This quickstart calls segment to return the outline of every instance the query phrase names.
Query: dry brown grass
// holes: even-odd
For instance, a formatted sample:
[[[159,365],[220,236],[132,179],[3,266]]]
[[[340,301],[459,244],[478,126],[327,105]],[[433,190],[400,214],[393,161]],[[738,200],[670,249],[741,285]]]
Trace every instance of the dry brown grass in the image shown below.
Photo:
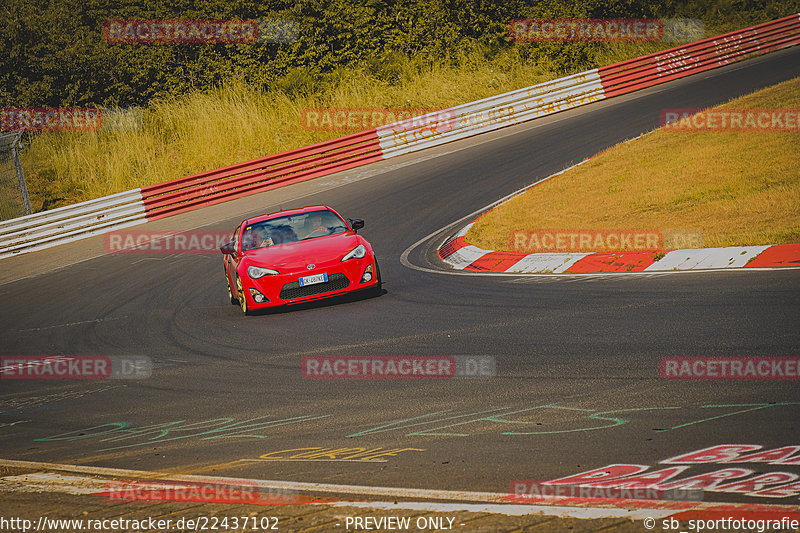
[[[34,136],[21,157],[34,211],[39,211],[162,182],[254,159],[353,133],[331,130],[313,131],[300,127],[303,108],[330,107],[445,108],[549,80],[558,76],[544,68],[533,68],[511,58],[499,65],[476,60],[476,64],[458,68],[435,66],[421,72],[412,71],[396,85],[381,82],[361,71],[342,71],[340,82],[322,97],[302,96],[289,97],[281,91],[265,92],[235,81],[213,90],[192,93],[176,99],[156,102],[141,110],[142,126],[129,130],[106,130],[75,132],[45,132]]]
[[[800,242],[800,132],[685,132],[668,131],[660,129],[639,139],[618,145],[577,168],[540,184],[483,216],[466,235],[469,242],[484,249],[511,250],[509,234],[515,230],[556,229],[641,229],[662,231],[685,230],[702,233],[704,247],[794,243]],[[800,108],[800,77],[719,106],[733,109]]]

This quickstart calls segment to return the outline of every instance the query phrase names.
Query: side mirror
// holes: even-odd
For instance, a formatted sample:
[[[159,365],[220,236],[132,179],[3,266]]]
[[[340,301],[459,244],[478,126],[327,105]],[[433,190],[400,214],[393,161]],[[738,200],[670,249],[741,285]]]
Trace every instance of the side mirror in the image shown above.
[[[235,241],[230,241],[220,247],[220,251],[224,254],[229,255],[235,255],[236,250],[235,249]]]
[[[348,219],[350,222],[353,230],[357,232],[360,229],[364,227],[364,220],[362,219]]]

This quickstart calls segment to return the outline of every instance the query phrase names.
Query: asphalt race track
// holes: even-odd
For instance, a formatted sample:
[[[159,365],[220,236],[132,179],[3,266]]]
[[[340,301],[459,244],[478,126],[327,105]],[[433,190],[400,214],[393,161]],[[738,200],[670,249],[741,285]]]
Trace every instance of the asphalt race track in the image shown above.
[[[660,109],[710,106],[800,75],[800,48],[795,48],[481,137],[447,145],[430,154],[381,163],[384,172],[279,203],[284,207],[328,203],[345,216],[365,218],[364,234],[379,256],[385,291],[379,297],[328,302],[246,317],[227,301],[220,255],[101,255],[36,275],[0,284],[0,349],[4,355],[147,355],[155,364],[150,379],[94,381],[2,380],[0,398],[0,457],[10,459],[293,481],[434,489],[506,492],[513,479],[555,479],[619,462],[657,467],[666,458],[720,444],[753,444],[769,449],[800,443],[800,394],[795,381],[674,381],[661,379],[658,361],[667,356],[800,356],[800,270],[577,276],[467,275],[446,271],[433,252],[455,222],[516,190],[620,142],[657,127]],[[309,355],[487,355],[496,357],[497,376],[490,379],[414,380],[311,380],[301,377],[300,358]],[[244,216],[278,209],[277,197],[295,189],[282,189],[215,207],[227,218],[214,220],[203,230],[232,230]],[[337,453],[314,460],[288,460],[289,454],[261,455],[298,448],[378,450],[380,460],[337,460]],[[22,271],[58,252],[54,249],[2,261],[2,267]],[[707,500],[797,504],[796,499],[770,499],[715,493]],[[800,464],[772,466],[763,463],[744,466],[758,472],[783,471],[800,474]],[[693,466],[686,473],[699,474],[722,467],[714,464]],[[181,216],[161,221],[161,228],[179,222]]]

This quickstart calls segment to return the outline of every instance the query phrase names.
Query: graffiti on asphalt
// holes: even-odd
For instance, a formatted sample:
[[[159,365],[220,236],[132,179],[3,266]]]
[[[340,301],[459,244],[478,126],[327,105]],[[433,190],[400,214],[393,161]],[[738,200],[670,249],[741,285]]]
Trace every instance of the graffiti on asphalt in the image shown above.
[[[439,436],[466,437],[470,435],[463,428],[468,425],[475,424],[500,426],[502,435],[541,435],[571,433],[607,429],[624,425],[630,422],[630,416],[639,413],[665,411],[676,411],[696,409],[706,409],[699,418],[694,418],[691,412],[673,414],[682,415],[683,422],[671,427],[655,429],[659,432],[669,431],[722,418],[738,415],[757,410],[793,405],[800,405],[800,402],[779,402],[773,403],[705,405],[695,407],[675,406],[646,407],[600,411],[548,404],[522,409],[500,408],[463,414],[454,414],[452,410],[438,411],[400,420],[347,435],[349,438],[390,431],[404,430],[414,428],[407,436]],[[542,424],[534,418],[530,420],[512,419],[513,415],[523,415],[527,416],[536,415],[547,416],[556,413],[572,414],[575,419],[574,427],[548,430],[534,429]],[[584,420],[592,421],[588,426]],[[462,428],[457,432],[452,428]]]
[[[261,455],[258,461],[344,461],[367,462],[388,462],[384,457],[392,457],[406,451],[416,451],[421,452],[426,450],[421,448],[366,448],[362,447],[354,448],[309,447],[311,448],[298,448],[271,452]]]
[[[523,409],[507,407],[490,409],[460,414],[452,409],[430,412],[351,432],[345,427],[335,427],[351,438],[390,432],[400,432],[407,436],[432,436],[467,437],[473,434],[499,431],[504,436],[538,436],[603,430],[624,426],[643,414],[651,425],[654,418],[660,415],[674,421],[664,427],[650,429],[657,432],[674,431],[709,422],[763,410],[797,406],[800,402],[775,402],[773,403],[715,404],[695,406],[660,406],[605,410],[579,408],[548,404]],[[262,439],[270,437],[270,430],[283,426],[304,424],[332,417],[331,413],[278,419],[267,416],[238,420],[229,417],[193,422],[181,420],[137,427],[128,422],[118,421],[35,439],[40,442],[74,441],[92,439],[107,445],[103,450],[126,448],[187,439],[211,440],[216,439]],[[541,420],[549,421],[546,427]]]
[[[37,439],[34,441],[72,441],[96,438],[102,443],[116,443],[134,440],[143,441],[109,446],[101,450],[120,449],[192,438],[207,440],[227,438],[266,438],[270,435],[262,434],[265,430],[290,424],[296,424],[324,418],[331,415],[311,416],[308,415],[283,419],[269,420],[269,416],[257,417],[236,422],[234,418],[220,418],[192,423],[183,420],[133,428],[128,422],[114,422]]]

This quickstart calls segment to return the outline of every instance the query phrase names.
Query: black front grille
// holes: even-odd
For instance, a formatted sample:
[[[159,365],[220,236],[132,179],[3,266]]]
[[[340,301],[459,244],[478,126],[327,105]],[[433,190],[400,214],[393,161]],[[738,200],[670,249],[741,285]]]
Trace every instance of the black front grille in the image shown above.
[[[349,286],[349,280],[345,275],[340,273],[334,273],[327,277],[329,281],[301,287],[298,282],[292,282],[284,285],[279,296],[282,300],[289,300],[340,290]]]

